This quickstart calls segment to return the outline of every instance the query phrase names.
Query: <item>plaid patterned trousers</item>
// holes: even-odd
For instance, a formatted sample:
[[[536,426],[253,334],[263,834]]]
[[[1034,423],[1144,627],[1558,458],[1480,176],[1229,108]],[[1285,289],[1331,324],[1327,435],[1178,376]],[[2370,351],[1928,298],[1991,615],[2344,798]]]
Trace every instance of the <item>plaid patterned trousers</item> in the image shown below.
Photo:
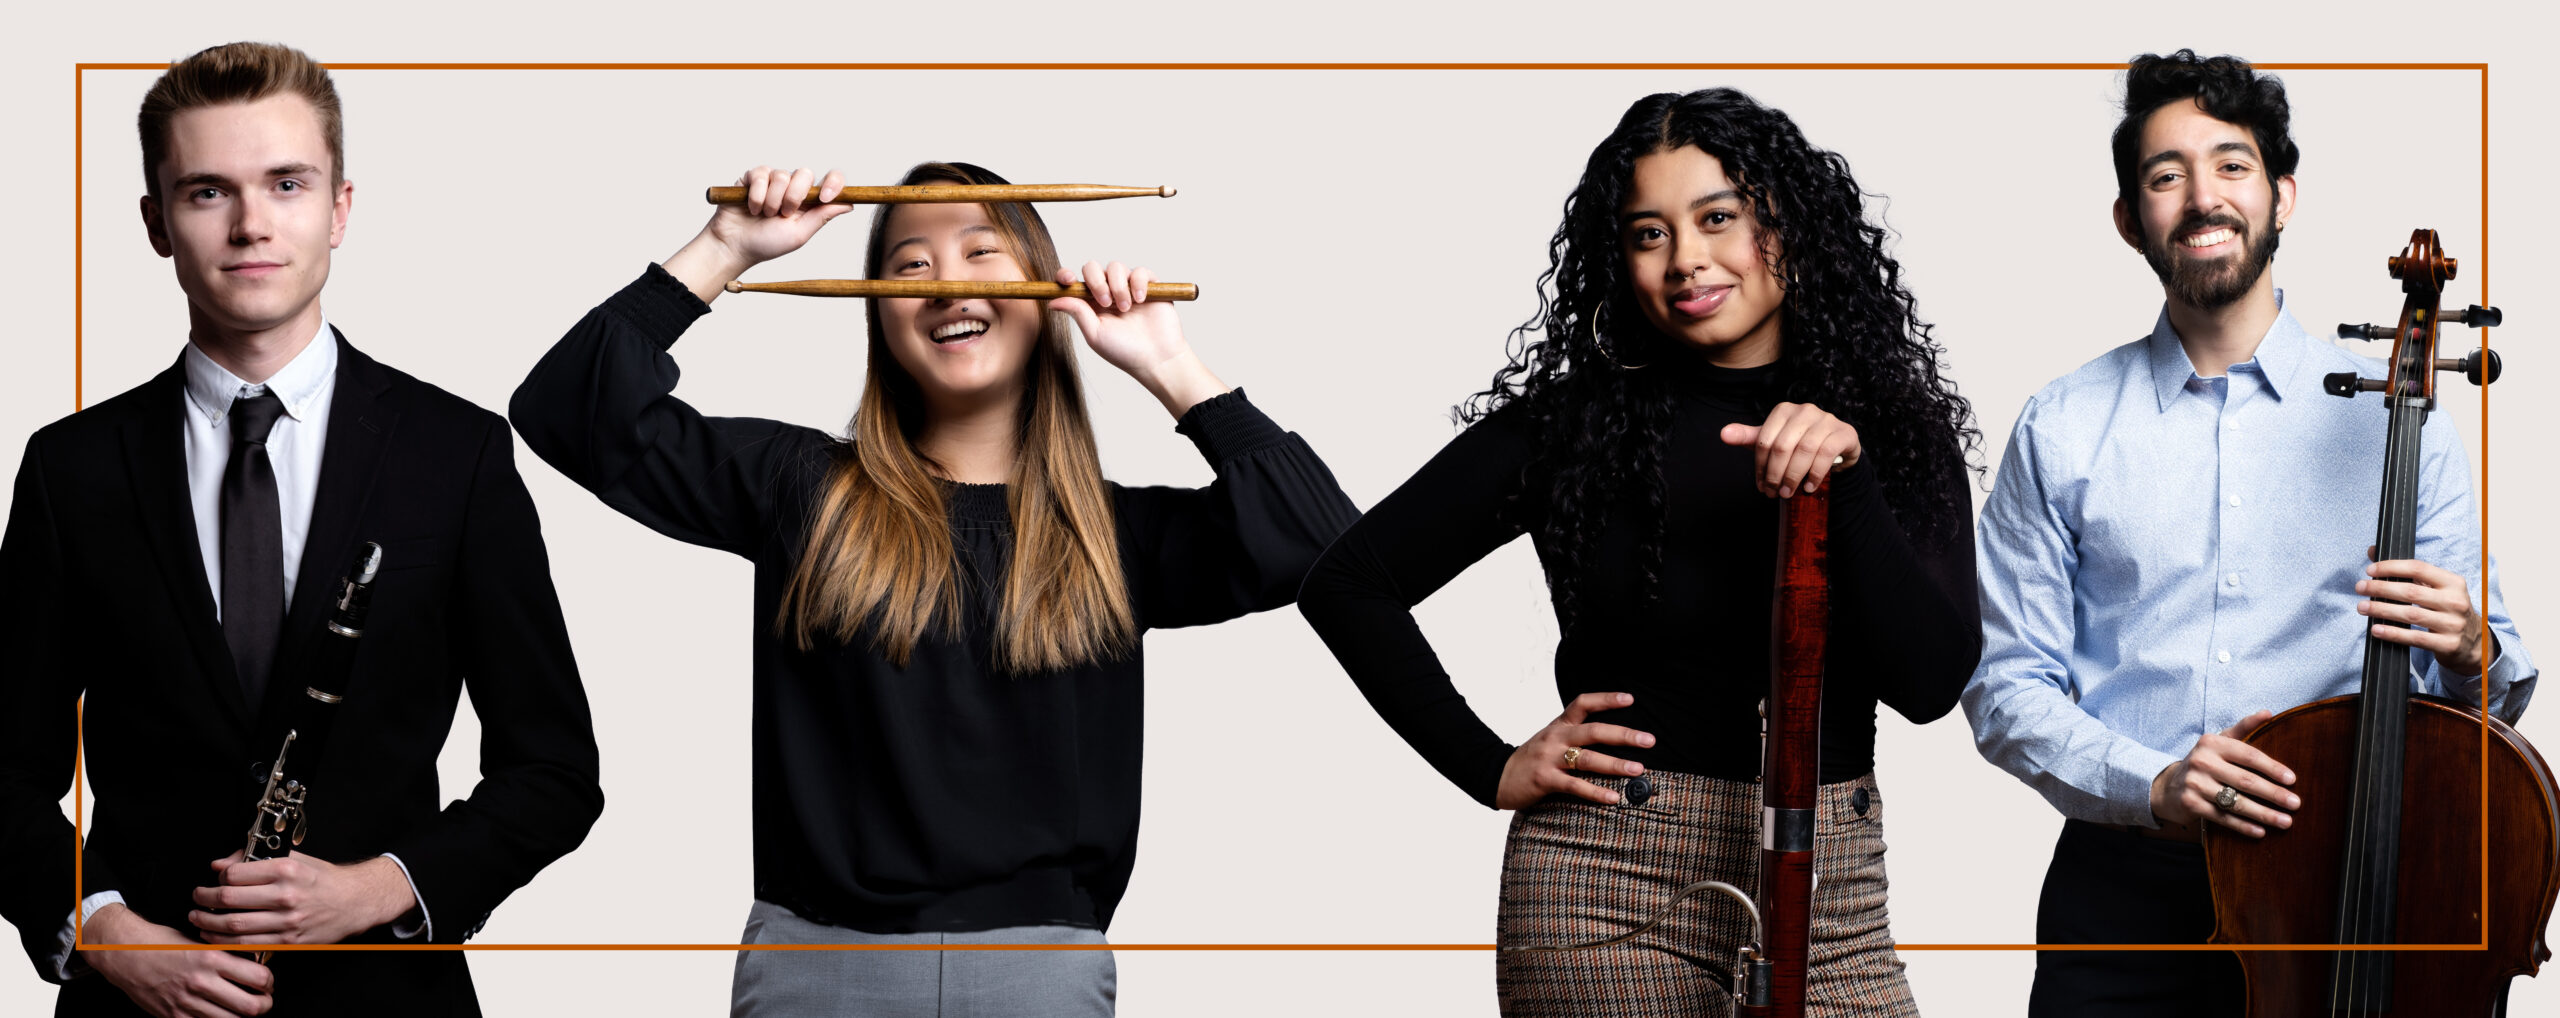
[[[1647,772],[1655,793],[1643,806],[1603,805],[1560,794],[1516,813],[1507,843],[1496,939],[1501,946],[1590,942],[1625,933],[1662,908],[1682,886],[1712,878],[1752,890],[1758,867],[1760,797],[1758,784],[1663,771]],[[1724,893],[1707,892],[1684,901],[1662,924],[1632,942],[1601,949],[1559,953],[1499,953],[1495,964],[1502,1014],[1516,1018],[1639,1018],[1729,1015],[1736,950],[1749,933],[1747,913]],[[1871,774],[1820,787],[1808,1006],[1812,1018],[1900,1018],[1919,1015],[1888,929],[1881,797]],[[1597,784],[1623,791],[1629,779],[1581,775]]]

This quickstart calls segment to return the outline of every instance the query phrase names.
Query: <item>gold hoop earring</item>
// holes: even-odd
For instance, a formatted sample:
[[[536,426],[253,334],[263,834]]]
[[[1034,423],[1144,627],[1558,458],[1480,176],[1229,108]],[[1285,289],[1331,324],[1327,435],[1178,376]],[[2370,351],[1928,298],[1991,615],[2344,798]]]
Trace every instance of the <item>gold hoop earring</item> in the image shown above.
[[[1627,365],[1617,360],[1611,347],[1600,340],[1597,324],[1606,307],[1605,302],[1595,305],[1593,313],[1586,319],[1587,334],[1594,346],[1612,366],[1622,371],[1633,371],[1642,370],[1650,366],[1649,362],[1643,364]]]

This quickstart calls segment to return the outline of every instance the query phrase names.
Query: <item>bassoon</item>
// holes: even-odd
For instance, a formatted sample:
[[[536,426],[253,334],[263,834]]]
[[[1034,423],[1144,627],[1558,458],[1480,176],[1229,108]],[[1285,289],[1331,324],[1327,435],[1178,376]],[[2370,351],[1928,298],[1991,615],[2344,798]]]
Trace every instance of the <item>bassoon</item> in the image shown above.
[[[1800,1018],[1804,1016],[1815,864],[1822,700],[1830,599],[1828,576],[1829,491],[1827,487],[1779,500],[1779,550],[1771,629],[1770,690],[1763,706],[1762,811],[1756,918],[1759,936],[1741,950],[1735,988],[1737,1018]]]
[[[1685,900],[1712,889],[1734,898],[1751,918],[1752,933],[1738,949],[1732,991],[1736,1018],[1804,1018],[1810,940],[1819,782],[1821,706],[1829,615],[1829,489],[1799,492],[1779,502],[1779,546],[1773,602],[1768,696],[1762,701],[1763,739],[1761,834],[1756,895],[1719,880],[1698,881],[1683,888],[1655,914],[1631,930],[1605,939],[1570,945],[1526,945],[1501,948],[1513,952],[1585,951],[1628,943],[1656,926]]]

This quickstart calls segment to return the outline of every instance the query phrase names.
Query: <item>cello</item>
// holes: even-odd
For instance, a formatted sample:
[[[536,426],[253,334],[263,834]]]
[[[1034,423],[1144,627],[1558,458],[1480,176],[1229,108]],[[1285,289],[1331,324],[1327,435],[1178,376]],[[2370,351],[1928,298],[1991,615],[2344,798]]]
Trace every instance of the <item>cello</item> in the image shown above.
[[[2412,647],[2367,634],[2360,692],[2301,705],[2270,718],[2244,741],[2294,769],[2297,788],[2310,789],[2289,827],[2254,840],[2205,823],[2203,842],[2217,924],[2211,943],[2258,948],[2237,952],[2247,983],[2248,1014],[2253,1017],[2501,1015],[2510,978],[2535,973],[2552,952],[2541,940],[2560,890],[2560,806],[2551,771],[2533,747],[2505,723],[2468,703],[2410,692]],[[2332,373],[2323,382],[2331,396],[2381,392],[2388,414],[2375,559],[2385,561],[2415,558],[2420,442],[2439,371],[2460,371],[2476,386],[2496,380],[2500,363],[2486,347],[2458,360],[2436,359],[2438,325],[2495,326],[2502,317],[2495,308],[2439,309],[2443,286],[2458,270],[2430,230],[2420,229],[2388,267],[2407,295],[2396,327],[2341,325],[2341,337],[2394,341],[2387,379]]]

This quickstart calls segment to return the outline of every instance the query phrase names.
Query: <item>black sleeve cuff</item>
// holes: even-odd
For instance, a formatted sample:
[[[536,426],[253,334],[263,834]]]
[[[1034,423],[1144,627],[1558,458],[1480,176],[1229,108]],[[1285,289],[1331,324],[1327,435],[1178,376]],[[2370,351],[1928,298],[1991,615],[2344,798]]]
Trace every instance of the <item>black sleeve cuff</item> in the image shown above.
[[[1477,766],[1478,773],[1472,782],[1460,782],[1474,799],[1487,808],[1499,810],[1497,802],[1501,777],[1510,757],[1517,751],[1517,747],[1508,743],[1497,742],[1495,746],[1487,748],[1483,755],[1484,759]]]
[[[653,261],[641,276],[607,299],[603,306],[635,327],[662,350],[669,349],[694,321],[710,311],[710,307],[697,297],[680,281]]]
[[[1178,420],[1176,430],[1192,440],[1204,458],[1214,466],[1284,440],[1288,434],[1248,400],[1240,387],[1193,405]]]

